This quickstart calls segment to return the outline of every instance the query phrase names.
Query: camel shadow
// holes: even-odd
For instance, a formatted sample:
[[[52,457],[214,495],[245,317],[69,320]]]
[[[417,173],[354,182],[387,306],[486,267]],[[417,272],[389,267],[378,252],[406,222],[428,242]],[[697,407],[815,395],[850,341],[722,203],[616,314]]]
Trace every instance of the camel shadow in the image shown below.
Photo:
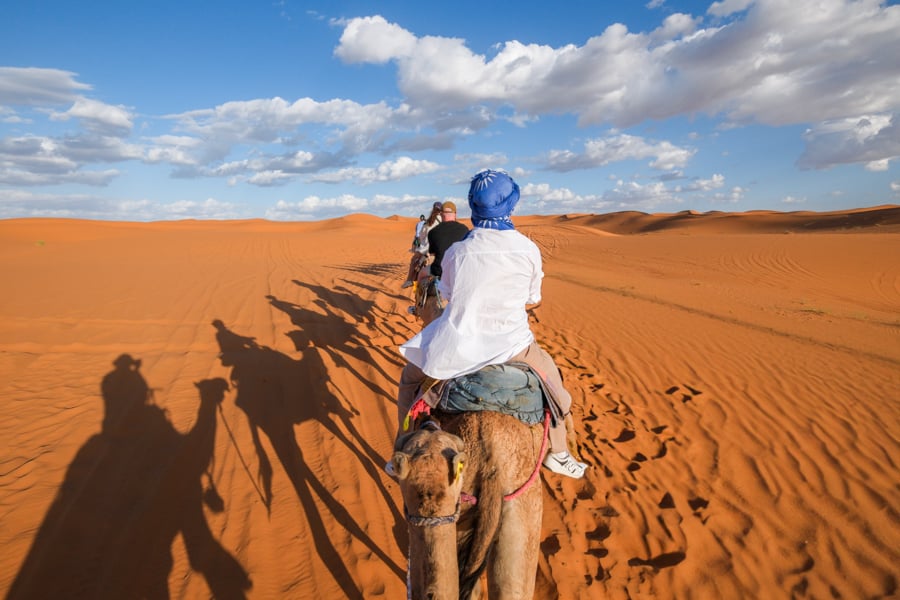
[[[221,378],[203,380],[196,384],[200,399],[196,422],[186,434],[175,429],[164,410],[153,402],[153,394],[139,370],[142,362],[124,353],[114,361],[115,369],[102,378],[101,388],[105,410],[101,432],[89,438],[75,456],[7,595],[7,599],[96,597],[119,598],[169,598],[168,578],[173,566],[172,545],[178,533],[182,535],[191,568],[204,577],[213,598],[243,599],[252,585],[245,569],[213,536],[203,510],[204,501],[213,512],[221,512],[225,506],[213,483],[209,468],[214,457],[217,406],[221,403],[229,385]],[[209,486],[204,490],[204,475]]]
[[[237,389],[236,404],[247,416],[258,463],[257,478],[265,504],[270,510],[273,499],[273,465],[260,436],[264,434],[298,496],[319,556],[342,588],[346,598],[362,598],[338,551],[331,542],[324,522],[315,501],[314,494],[347,532],[364,544],[400,577],[405,577],[405,570],[399,566],[373,541],[342,504],[326,488],[315,475],[305,461],[294,430],[294,425],[310,421],[316,421],[353,453],[381,489],[387,505],[396,510],[375,464],[382,459],[357,431],[351,419],[356,413],[345,407],[326,387],[327,370],[314,346],[302,343],[302,357],[298,360],[256,342],[254,338],[240,335],[228,329],[221,320],[214,320],[222,365],[231,369],[229,379]],[[344,431],[348,430],[358,443],[348,438]]]

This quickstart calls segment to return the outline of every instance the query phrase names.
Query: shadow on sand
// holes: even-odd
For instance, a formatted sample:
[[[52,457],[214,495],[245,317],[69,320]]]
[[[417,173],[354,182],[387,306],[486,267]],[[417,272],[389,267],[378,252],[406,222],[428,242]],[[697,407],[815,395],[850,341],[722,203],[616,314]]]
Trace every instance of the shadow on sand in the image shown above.
[[[193,429],[183,434],[174,428],[163,409],[153,403],[152,392],[140,372],[141,362],[124,353],[113,363],[116,367],[102,379],[101,388],[105,411],[101,432],[87,439],[69,466],[63,482],[10,589],[7,598],[169,598],[168,579],[173,563],[171,548],[177,534],[182,534],[191,568],[204,577],[212,597],[220,599],[243,599],[252,585],[247,573],[237,560],[215,539],[203,511],[203,502],[216,513],[225,508],[208,471],[213,460],[217,408],[229,386],[223,378],[209,379],[196,383],[200,404]]]
[[[298,360],[258,343],[251,337],[241,335],[229,330],[221,320],[215,320],[216,338],[219,346],[222,365],[231,368],[229,379],[237,389],[236,404],[247,416],[258,462],[257,475],[264,501],[269,508],[273,499],[273,466],[260,437],[260,431],[266,436],[279,462],[290,480],[299,500],[318,554],[348,598],[363,598],[340,554],[331,541],[314,496],[327,507],[332,516],[347,532],[366,546],[400,577],[405,579],[405,570],[395,563],[368,535],[341,503],[322,484],[305,461],[295,433],[294,425],[309,421],[317,422],[352,452],[381,490],[385,504],[396,512],[393,500],[384,485],[379,467],[383,460],[357,430],[352,420],[359,413],[344,406],[327,388],[328,374],[316,347],[300,331],[288,333],[303,356]],[[395,521],[403,521],[397,513]]]

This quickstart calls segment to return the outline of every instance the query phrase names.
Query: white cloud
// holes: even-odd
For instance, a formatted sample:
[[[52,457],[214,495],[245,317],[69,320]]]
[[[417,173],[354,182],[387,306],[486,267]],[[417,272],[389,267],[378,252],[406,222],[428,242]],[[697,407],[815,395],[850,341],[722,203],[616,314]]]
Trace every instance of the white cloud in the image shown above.
[[[198,218],[228,219],[245,218],[249,216],[235,205],[210,198],[204,201],[178,201],[166,204],[143,199],[114,199],[84,194],[59,194],[35,193],[23,190],[7,189],[0,188],[0,218],[44,217],[71,218],[82,218],[106,220],[140,220],[144,221]]]
[[[599,211],[609,206],[611,202],[605,200],[599,195],[585,195],[576,193],[568,188],[554,188],[545,183],[534,184],[528,183],[521,187],[522,200],[516,210],[520,212],[554,214],[569,212],[594,212]]]
[[[787,204],[802,204],[806,202],[806,197],[796,197],[791,195],[787,195],[782,199],[782,203]]]
[[[116,139],[112,140],[90,137],[58,139],[38,136],[0,138],[0,183],[21,186],[50,185],[72,183],[99,186],[107,185],[119,172],[115,170],[89,170],[82,167],[93,162],[113,162],[141,156],[140,152]]]
[[[88,129],[115,135],[127,135],[132,128],[132,116],[126,108],[121,106],[114,106],[86,98],[78,98],[70,109],[64,112],[55,112],[51,114],[50,119],[63,121],[73,118],[80,119]]]
[[[155,207],[157,219],[180,219],[199,218],[232,219],[241,217],[241,212],[237,206],[231,203],[219,201],[214,198],[208,198],[203,201],[178,201],[168,204],[160,204]]]
[[[75,101],[81,92],[90,90],[91,86],[75,81],[75,73],[57,69],[34,68],[0,67],[0,105],[13,106],[28,106],[57,105]]]
[[[711,6],[708,8],[707,13],[717,17],[724,17],[747,9],[755,0],[723,0],[721,1],[713,2]]]
[[[709,179],[699,179],[693,182],[687,189],[689,191],[709,191],[723,187],[725,180],[724,176],[720,174],[715,174]]]
[[[661,26],[651,34],[651,38],[655,40],[662,41],[674,40],[694,32],[702,19],[682,13],[677,13],[667,17]]]
[[[680,199],[668,188],[661,182],[644,185],[634,181],[625,182],[620,180],[613,189],[604,193],[602,198],[618,208],[625,210],[633,210],[652,211],[662,205],[680,203]]]
[[[866,163],[869,170],[886,170],[890,160],[900,158],[900,125],[895,114],[874,114],[825,122],[810,128],[804,134],[806,145],[804,153],[798,160],[798,166],[806,168],[824,169],[840,164],[855,163]]]
[[[310,177],[311,181],[331,183],[337,183],[347,181],[353,181],[363,185],[377,182],[396,181],[419,175],[432,173],[440,170],[440,165],[426,160],[417,160],[406,156],[402,156],[392,161],[386,161],[374,168],[365,168],[357,167],[340,169],[336,171],[323,173]]]
[[[247,179],[248,183],[265,187],[286,184],[296,176],[279,170],[267,170],[265,171],[260,171],[255,173]]]
[[[461,108],[475,104],[508,105],[520,114],[573,113],[585,125],[609,122],[624,127],[647,120],[700,112],[729,114],[735,120],[750,120],[773,125],[810,122],[882,111],[898,105],[900,82],[896,61],[870,59],[900,54],[900,6],[881,6],[877,0],[795,0],[762,0],[719,3],[710,8],[713,13],[723,16],[746,8],[748,14],[726,26],[705,28],[687,36],[699,20],[687,15],[672,15],[655,34],[634,33],[616,23],[581,46],[568,45],[557,48],[508,40],[491,59],[473,52],[458,38],[417,37],[380,17],[351,20],[346,28],[355,33],[342,41],[336,52],[357,62],[396,61],[400,87],[414,107]],[[398,36],[405,41],[397,47],[371,48],[372,41]],[[356,42],[362,39],[369,41],[364,52]]]
[[[357,18],[348,22],[341,36],[339,45],[334,52],[335,56],[348,63],[361,62],[384,63],[394,58],[408,56],[415,52],[417,41],[414,35],[397,25],[386,21],[382,16],[377,16]]]
[[[717,193],[713,194],[712,199],[716,202],[725,202],[734,204],[740,202],[743,198],[746,191],[745,189],[735,185],[728,194],[722,193]]]
[[[313,195],[296,202],[291,202],[283,200],[279,200],[276,205],[266,210],[265,217],[274,220],[306,220],[340,216],[350,212],[360,212],[368,206],[368,200],[351,194],[345,194],[330,198],[323,198]]]
[[[457,198],[439,198],[435,196],[426,196],[407,194],[399,197],[391,195],[381,194],[377,194],[370,199],[369,205],[374,208],[398,211],[409,209],[416,211],[427,213],[431,206],[438,201],[451,200],[456,202],[461,212],[463,212],[464,206],[461,199]]]
[[[197,165],[197,160],[192,152],[202,144],[201,140],[188,136],[163,135],[149,140],[151,145],[146,151],[144,159],[149,163],[165,163],[182,166]]]
[[[580,154],[565,150],[552,150],[546,157],[547,169],[564,172],[580,169],[588,169],[606,165],[617,161],[652,158],[649,164],[656,169],[669,171],[685,166],[696,151],[677,147],[668,141],[658,142],[648,142],[643,138],[626,134],[621,134],[589,140],[584,145],[584,151]]]
[[[662,206],[682,204],[688,200],[692,202],[739,202],[746,191],[737,185],[727,192],[715,191],[724,187],[725,177],[720,174],[715,174],[707,179],[696,179],[685,185],[668,186],[665,182],[642,183],[635,180],[627,181],[620,179],[616,180],[612,187],[599,194],[579,194],[565,187],[555,188],[546,183],[526,183],[521,190],[524,205],[529,211],[550,213],[573,212],[595,212],[603,210],[632,210],[653,211]]]

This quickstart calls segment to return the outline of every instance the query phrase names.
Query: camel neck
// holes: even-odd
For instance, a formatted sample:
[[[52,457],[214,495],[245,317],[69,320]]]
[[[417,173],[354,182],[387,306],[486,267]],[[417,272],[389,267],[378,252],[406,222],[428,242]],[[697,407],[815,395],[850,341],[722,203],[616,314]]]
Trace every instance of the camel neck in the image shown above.
[[[457,600],[459,596],[456,529],[455,524],[445,524],[432,527],[409,527],[410,587],[411,598],[432,598],[436,600]]]

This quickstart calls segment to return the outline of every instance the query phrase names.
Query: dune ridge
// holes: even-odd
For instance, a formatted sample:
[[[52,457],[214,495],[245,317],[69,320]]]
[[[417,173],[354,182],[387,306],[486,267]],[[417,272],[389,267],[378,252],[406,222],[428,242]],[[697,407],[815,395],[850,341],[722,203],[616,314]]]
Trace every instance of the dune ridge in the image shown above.
[[[395,388],[402,363],[396,348],[420,327],[406,312],[410,297],[401,288],[415,219],[353,216],[313,223],[183,221],[145,224],[31,218],[0,221],[0,276],[9,290],[0,301],[0,433],[6,441],[0,456],[0,587],[5,597],[129,597],[167,593],[173,598],[392,598],[404,596],[405,529],[397,484],[380,470],[392,444]],[[831,212],[568,215],[514,218],[518,228],[541,247],[545,263],[544,300],[532,329],[557,362],[573,395],[578,451],[593,466],[580,482],[544,475],[545,510],[537,584],[538,598],[884,598],[897,595],[900,556],[900,206]]]

